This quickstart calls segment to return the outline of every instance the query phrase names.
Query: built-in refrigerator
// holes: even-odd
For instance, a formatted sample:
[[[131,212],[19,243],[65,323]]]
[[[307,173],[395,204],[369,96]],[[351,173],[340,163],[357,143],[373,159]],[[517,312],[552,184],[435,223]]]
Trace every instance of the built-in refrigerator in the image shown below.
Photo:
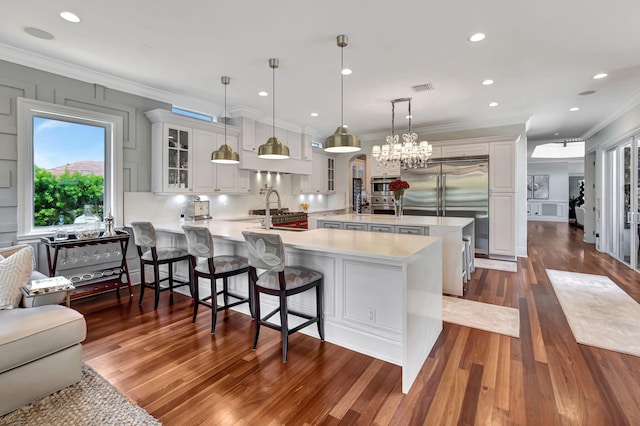
[[[403,214],[412,215],[460,217],[475,218],[475,247],[477,253],[488,254],[489,242],[489,192],[488,157],[469,159],[434,161],[429,163],[425,168],[402,170],[401,178],[410,184],[410,189],[405,191],[403,199]]]

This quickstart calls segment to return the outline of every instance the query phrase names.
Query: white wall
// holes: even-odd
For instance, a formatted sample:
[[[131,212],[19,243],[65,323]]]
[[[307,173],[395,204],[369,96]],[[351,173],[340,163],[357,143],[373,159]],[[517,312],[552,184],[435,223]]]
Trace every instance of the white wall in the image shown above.
[[[544,200],[536,199],[530,199],[526,201],[531,207],[531,213],[528,217],[528,220],[563,221],[564,222],[568,221],[569,180],[569,167],[567,162],[535,163],[528,163],[527,175],[549,175],[549,198]],[[555,204],[559,206],[556,210],[556,214],[550,215],[544,215],[541,207],[543,204],[548,205]]]

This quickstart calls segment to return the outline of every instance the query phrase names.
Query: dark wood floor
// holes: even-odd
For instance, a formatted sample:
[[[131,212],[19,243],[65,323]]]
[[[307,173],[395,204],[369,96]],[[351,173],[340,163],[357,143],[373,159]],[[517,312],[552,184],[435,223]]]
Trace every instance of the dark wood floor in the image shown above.
[[[251,321],[247,316],[230,311],[219,314],[216,336],[209,333],[210,313],[203,309],[195,325],[191,324],[192,302],[177,294],[173,306],[168,306],[168,295],[163,293],[159,309],[154,311],[151,291],[142,305],[125,297],[118,301],[113,293],[74,302],[74,307],[86,315],[89,333],[84,346],[84,360],[121,391],[166,425],[227,424],[307,424],[546,425],[640,425],[640,358],[576,344],[544,269],[555,269],[607,275],[640,303],[640,275],[582,242],[582,231],[562,223],[529,222],[529,258],[520,258],[517,273],[477,269],[465,298],[519,308],[522,336],[518,339],[445,323],[442,333],[408,396],[400,393],[401,368],[298,333],[290,339],[289,363],[281,364],[280,338],[276,331],[263,328],[257,352],[251,350]]]

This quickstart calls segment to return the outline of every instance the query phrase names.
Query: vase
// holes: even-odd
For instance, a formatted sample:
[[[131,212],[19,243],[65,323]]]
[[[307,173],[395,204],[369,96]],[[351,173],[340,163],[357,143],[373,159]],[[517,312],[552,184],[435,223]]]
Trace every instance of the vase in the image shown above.
[[[395,219],[398,220],[402,219],[403,209],[403,198],[401,194],[400,196],[396,197],[394,197],[394,207]]]

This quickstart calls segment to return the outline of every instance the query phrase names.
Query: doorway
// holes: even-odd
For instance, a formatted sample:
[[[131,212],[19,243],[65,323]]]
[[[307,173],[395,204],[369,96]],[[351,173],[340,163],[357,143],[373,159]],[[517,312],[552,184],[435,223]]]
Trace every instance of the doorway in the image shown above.
[[[607,230],[605,241],[605,248],[607,253],[636,270],[640,272],[640,201],[639,197],[640,175],[640,134],[604,152],[605,176],[605,186],[608,190],[604,192],[603,202],[604,224]]]
[[[356,212],[355,210],[358,203],[360,204],[360,213],[369,213],[368,193],[367,189],[368,183],[367,179],[366,160],[366,154],[361,154],[350,159],[350,167],[351,181],[350,190],[350,212]]]

